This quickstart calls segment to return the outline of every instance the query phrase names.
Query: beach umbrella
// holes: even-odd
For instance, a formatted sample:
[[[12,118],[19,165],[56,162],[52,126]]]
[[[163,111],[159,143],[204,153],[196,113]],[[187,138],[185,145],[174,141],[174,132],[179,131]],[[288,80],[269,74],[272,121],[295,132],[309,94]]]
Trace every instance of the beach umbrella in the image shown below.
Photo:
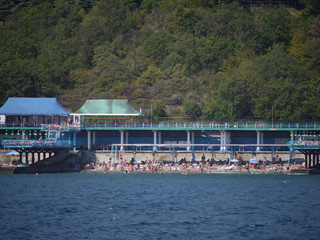
[[[4,155],[6,156],[18,156],[21,154],[19,152],[13,151],[14,152],[10,152],[6,154]]]
[[[259,163],[257,159],[256,158],[252,158],[251,160],[250,158],[250,163],[253,164],[258,164]]]

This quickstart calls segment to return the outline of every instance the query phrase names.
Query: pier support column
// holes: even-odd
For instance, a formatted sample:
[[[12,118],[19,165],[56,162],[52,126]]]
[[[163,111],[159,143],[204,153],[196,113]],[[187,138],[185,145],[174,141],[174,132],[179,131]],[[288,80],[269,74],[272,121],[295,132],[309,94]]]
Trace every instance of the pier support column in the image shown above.
[[[157,131],[153,130],[154,138],[153,145],[154,143],[153,151],[156,151],[157,150],[156,146],[157,142]]]
[[[220,151],[225,151],[224,140],[225,136],[225,132],[224,131],[220,131]]]
[[[229,133],[225,131],[221,131],[220,134],[220,142],[221,146],[220,147],[220,151],[225,151],[227,150],[227,146],[225,145],[230,144],[230,133]]]
[[[120,151],[123,151],[124,149],[123,145],[124,143],[124,131],[122,130],[120,130],[120,145],[121,143]]]
[[[190,131],[187,131],[187,151],[190,151]]]
[[[316,163],[316,155],[317,154],[313,153],[313,167],[315,167]]]
[[[309,155],[309,162],[308,166],[309,164],[308,168],[311,168],[312,160],[312,156],[310,152]]]
[[[33,151],[32,153],[32,164],[36,163],[35,162],[35,155]]]
[[[87,141],[88,150],[91,150],[91,131],[87,131],[87,135],[88,143]]]
[[[308,165],[307,156],[309,155],[305,154],[305,169],[309,168],[308,167]]]
[[[258,145],[260,145],[263,144],[263,132],[259,131],[257,131],[257,146],[258,144],[257,149],[255,150],[260,151],[262,147]]]

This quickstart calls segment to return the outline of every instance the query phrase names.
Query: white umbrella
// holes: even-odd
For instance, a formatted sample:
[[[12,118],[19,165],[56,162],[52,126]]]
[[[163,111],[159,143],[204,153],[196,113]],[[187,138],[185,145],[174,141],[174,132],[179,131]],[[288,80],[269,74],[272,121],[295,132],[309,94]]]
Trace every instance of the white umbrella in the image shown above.
[[[252,158],[251,160],[250,158],[250,163],[253,164],[258,164],[259,163],[257,159],[256,158]]]
[[[238,163],[240,161],[236,159],[232,159],[232,160],[229,161],[233,163]]]

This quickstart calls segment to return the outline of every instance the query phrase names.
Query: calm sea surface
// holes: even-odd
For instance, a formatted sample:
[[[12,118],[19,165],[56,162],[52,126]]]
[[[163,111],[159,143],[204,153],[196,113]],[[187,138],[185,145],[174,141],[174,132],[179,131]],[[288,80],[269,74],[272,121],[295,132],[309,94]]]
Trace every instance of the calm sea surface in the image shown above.
[[[6,175],[0,175],[0,239],[320,239],[320,176],[302,175],[227,175],[205,174],[201,175],[159,174],[132,174],[110,173],[106,174],[74,173],[70,174]]]

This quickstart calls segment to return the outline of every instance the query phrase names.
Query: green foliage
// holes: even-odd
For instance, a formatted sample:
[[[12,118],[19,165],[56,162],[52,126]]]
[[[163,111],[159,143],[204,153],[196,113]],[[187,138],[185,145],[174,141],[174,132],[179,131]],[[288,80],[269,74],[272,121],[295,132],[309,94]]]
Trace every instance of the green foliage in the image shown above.
[[[153,102],[152,109],[152,115],[154,119],[163,118],[163,117],[167,117],[167,114],[165,110],[165,105],[157,101],[154,104]]]
[[[185,116],[189,118],[194,119],[201,116],[202,114],[201,108],[200,107],[197,101],[193,99],[186,99],[183,104],[183,109]]]
[[[14,97],[33,97],[39,95],[41,88],[41,84],[40,86],[41,81],[34,76],[32,69],[32,63],[27,60],[23,60],[15,59],[17,60],[12,60],[5,63],[0,67],[0,87],[2,93],[0,97],[1,102],[5,102],[8,97],[16,96]]]
[[[277,44],[281,43],[285,46],[289,46],[290,36],[289,34],[290,30],[290,14],[286,8],[280,8],[278,9],[274,9],[270,11],[262,11],[257,14],[256,19],[256,27],[258,31],[257,34],[257,50],[262,52],[273,47]]]
[[[222,77],[221,82],[217,90],[213,92],[211,100],[207,104],[205,108],[205,114],[208,118],[215,119],[237,119],[249,115],[250,107],[249,93],[247,86],[247,80],[244,78],[239,79],[238,71],[234,71],[227,75]]]
[[[302,16],[304,16],[306,18],[310,16],[318,16],[320,13],[320,0],[299,0],[300,2],[300,3],[304,4],[305,7],[302,12]]]
[[[222,77],[219,87],[212,95],[212,100],[207,106],[207,116],[212,118],[221,119],[227,118],[232,119],[240,118],[244,116],[255,117],[260,117],[266,119],[271,119],[272,115],[272,106],[274,106],[274,119],[299,119],[307,117],[306,105],[314,103],[307,103],[308,95],[307,87],[305,83],[310,81],[310,77],[303,67],[300,66],[296,59],[289,55],[281,47],[277,47],[268,54],[256,58],[251,61],[241,63],[239,67],[228,74]]]
[[[143,49],[145,57],[153,60],[155,64],[159,64],[169,53],[169,47],[172,43],[172,39],[168,33],[164,32],[156,32],[158,33],[153,33],[148,39],[145,44]]]
[[[153,114],[155,118],[170,116],[180,117],[185,116],[192,118],[202,117],[214,119],[233,119],[247,117],[271,118],[273,105],[275,119],[299,119],[320,117],[320,38],[319,1],[301,0],[302,10],[291,11],[286,8],[260,9],[253,10],[247,7],[247,1],[241,0],[181,0],[177,1],[167,0],[49,0],[45,1],[33,0],[16,0],[12,1],[0,0],[0,19],[4,24],[0,26],[0,104],[4,103],[9,96],[59,96],[63,104],[75,111],[79,106],[79,99],[94,98],[128,98],[136,108],[150,109],[153,101]]]
[[[110,89],[118,82],[126,82],[131,80],[132,74],[128,68],[124,60],[113,54],[110,50],[107,45],[103,45],[95,48],[95,53],[93,59],[95,66],[95,70],[97,75],[96,84],[97,92],[105,91]]]
[[[143,72],[141,76],[138,78],[137,83],[140,84],[145,84],[152,85],[158,82],[163,75],[163,74],[160,70],[160,69],[153,65],[149,65],[147,71]]]

